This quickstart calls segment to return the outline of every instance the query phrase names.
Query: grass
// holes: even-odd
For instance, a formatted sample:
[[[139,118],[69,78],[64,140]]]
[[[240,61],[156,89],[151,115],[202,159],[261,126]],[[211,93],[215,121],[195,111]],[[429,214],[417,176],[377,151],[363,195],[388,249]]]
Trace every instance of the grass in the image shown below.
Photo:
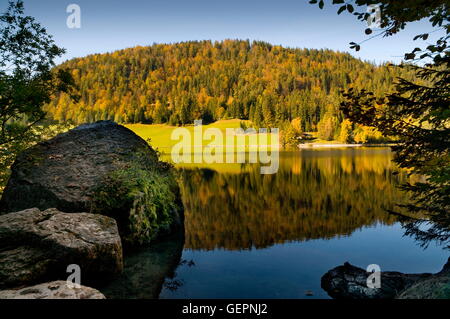
[[[150,144],[153,148],[158,150],[163,156],[170,155],[172,147],[179,142],[171,139],[171,135],[176,126],[172,126],[165,124],[154,124],[150,125],[146,124],[129,124],[125,126],[133,131],[145,140],[151,139]],[[235,119],[229,120],[221,120],[208,125],[203,125],[203,132],[209,128],[219,128],[225,137],[226,128],[240,128],[240,123],[243,120]],[[335,140],[329,141],[318,138],[317,132],[307,132],[312,136],[311,140],[306,141],[306,144],[343,144],[340,142]],[[185,126],[193,136],[194,129],[193,124],[189,126]],[[210,140],[203,140],[203,145],[209,144]],[[258,147],[262,147],[259,144]]]
[[[145,140],[149,140],[149,143],[152,147],[160,152],[162,160],[172,162],[171,151],[173,146],[180,142],[177,140],[172,140],[171,137],[172,132],[179,127],[164,124],[129,124],[125,126],[133,131]],[[186,168],[207,168],[232,173],[240,173],[244,170],[249,169],[247,166],[237,163],[205,163],[203,160],[202,163],[180,163],[176,164],[177,167]],[[209,128],[216,128],[220,130],[225,137],[226,135],[226,129],[229,128],[235,129],[240,127],[241,119],[232,119],[230,120],[221,120],[207,125],[203,125],[203,133]],[[312,138],[304,143],[311,146],[315,145],[342,144],[341,142],[335,140],[331,141],[319,139],[317,132],[307,132]],[[259,137],[263,135],[258,133],[258,146],[249,148],[249,139],[246,139],[246,143],[245,152],[258,150],[264,148],[259,142]],[[194,125],[184,126],[191,134],[192,138],[194,134]],[[203,139],[203,148],[212,141]],[[236,149],[226,149],[230,152],[236,152]]]
[[[174,129],[179,128],[176,126],[172,126],[165,124],[129,124],[125,126],[134,132],[139,136],[145,140],[151,139],[150,144],[152,147],[162,153],[169,153],[172,147],[180,141],[171,139],[171,135]],[[239,128],[241,120],[237,119],[233,119],[231,120],[223,120],[212,123],[213,124],[203,125],[203,130],[210,128],[217,128],[221,130],[224,135],[225,135],[226,128]],[[188,129],[193,136],[194,130],[194,126],[192,125],[183,127]],[[210,142],[205,140],[204,140],[204,145]]]
[[[161,155],[161,159],[170,162],[172,161],[171,154],[172,147],[177,144],[180,140],[172,140],[171,137],[172,132],[179,127],[163,124],[154,124],[150,125],[146,124],[129,124],[125,126],[134,132],[139,136],[145,140],[149,140],[149,144],[155,149],[159,151]],[[202,163],[180,163],[176,165],[178,167],[220,169],[221,172],[238,173],[249,168],[239,163],[205,163],[202,160]],[[233,129],[240,128],[240,124],[243,120],[235,119],[229,120],[222,120],[206,125],[202,125],[203,133],[210,128],[215,128],[220,130],[224,137],[226,136],[226,129],[229,128]],[[250,148],[248,138],[246,138],[246,142],[245,153],[251,150],[253,151],[264,148],[266,148],[259,143],[259,138],[263,136],[263,134],[257,134],[258,138],[258,143]],[[191,134],[192,139],[194,135],[194,125],[184,126]],[[203,147],[212,142],[209,140],[203,139]],[[232,149],[226,149],[230,152],[236,152],[236,148]],[[223,145],[225,141],[221,144]]]
[[[171,153],[172,147],[179,143],[181,140],[173,140],[171,137],[172,132],[180,127],[167,125],[167,124],[129,124],[125,126],[134,132],[139,136],[145,140],[149,140],[150,145],[155,149],[159,151],[163,156]],[[225,145],[226,129],[235,129],[240,128],[240,124],[243,120],[235,119],[229,120],[221,120],[207,125],[203,125],[202,129],[204,134],[206,130],[212,128],[219,129],[223,135],[224,139],[222,142],[217,143],[217,145]],[[270,137],[258,133],[257,145],[253,145],[256,149],[265,147],[260,142],[260,137],[267,137],[270,143]],[[193,140],[194,132],[194,126],[192,125],[182,127],[189,131]],[[202,141],[204,147],[211,143],[211,141],[203,138]],[[246,146],[245,151],[249,151],[249,141],[247,136],[246,138]],[[235,149],[227,149],[227,151],[236,151],[236,147]]]
[[[346,144],[336,140],[324,140],[319,138],[318,136],[318,132],[305,132],[305,133],[310,135],[312,139],[305,141],[305,144]]]

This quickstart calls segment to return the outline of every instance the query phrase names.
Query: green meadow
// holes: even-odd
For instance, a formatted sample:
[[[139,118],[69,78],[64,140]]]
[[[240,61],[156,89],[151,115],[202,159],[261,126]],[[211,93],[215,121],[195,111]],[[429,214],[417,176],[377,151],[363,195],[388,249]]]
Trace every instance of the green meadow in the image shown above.
[[[143,139],[149,141],[150,145],[161,153],[163,154],[170,153],[172,147],[180,141],[171,139],[172,131],[180,127],[163,124],[127,124],[125,126],[133,131]],[[228,128],[239,128],[241,120],[237,119],[230,120],[221,120],[207,125],[203,125],[203,131],[209,128],[219,128],[225,137],[227,127]],[[189,130],[192,135],[194,134],[194,126],[192,125],[182,127]],[[203,139],[203,144],[207,145],[210,141]]]
[[[270,134],[245,134],[245,142],[243,145],[244,139],[241,139],[240,145],[236,134],[234,137],[234,147],[226,146],[226,136],[231,137],[225,130],[240,128],[240,123],[244,121],[237,119],[233,119],[231,120],[222,120],[206,125],[202,125],[202,145],[204,150],[210,144],[216,146],[224,147],[224,151],[229,152],[241,151],[237,147],[245,147],[245,151],[250,151],[268,147],[271,141]],[[153,148],[158,150],[162,155],[171,153],[172,148],[182,140],[182,138],[172,138],[172,133],[177,129],[187,129],[191,136],[193,144],[194,132],[194,126],[190,125],[181,127],[166,125],[168,124],[129,124],[124,125],[149,143]],[[222,135],[222,138],[217,141],[205,138],[205,132],[209,129],[218,129]],[[199,151],[193,149],[192,153]]]
[[[126,127],[130,129],[146,141],[161,154],[162,159],[168,161],[173,162],[171,155],[172,148],[182,140],[180,139],[172,139],[172,134],[174,130],[180,127],[163,124],[127,124]],[[238,173],[250,168],[246,165],[241,163],[226,163],[225,158],[227,153],[237,157],[237,145],[230,149],[228,146],[225,151],[219,155],[225,160],[221,163],[207,163],[203,161],[200,163],[178,163],[176,167],[199,167],[220,170],[221,172]],[[207,125],[203,125],[202,129],[202,133],[211,128],[219,129],[223,136],[223,143],[212,143],[218,146],[224,146],[227,134],[225,130],[240,128],[240,123],[244,121],[237,119],[221,120]],[[267,145],[261,145],[260,138],[265,136],[270,143],[270,137],[257,133],[257,144],[251,144],[248,134],[245,140],[245,147],[241,147],[239,150],[244,149],[247,154],[245,155],[248,160],[248,151],[255,151],[261,149],[267,149]],[[212,141],[202,136],[203,152]],[[181,127],[186,129],[190,132],[193,143],[194,131],[194,126],[190,125]]]

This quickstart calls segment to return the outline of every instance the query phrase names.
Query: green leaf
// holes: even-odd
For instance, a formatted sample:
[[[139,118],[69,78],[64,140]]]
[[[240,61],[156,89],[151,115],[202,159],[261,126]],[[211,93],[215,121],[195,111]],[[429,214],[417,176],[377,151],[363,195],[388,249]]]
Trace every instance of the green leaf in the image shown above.
[[[346,4],[348,5],[345,7],[347,7],[347,11],[350,13],[352,13],[354,11],[354,7],[350,4]]]
[[[323,9],[324,5],[324,4],[323,0],[321,0],[319,3],[319,8],[322,9]]]

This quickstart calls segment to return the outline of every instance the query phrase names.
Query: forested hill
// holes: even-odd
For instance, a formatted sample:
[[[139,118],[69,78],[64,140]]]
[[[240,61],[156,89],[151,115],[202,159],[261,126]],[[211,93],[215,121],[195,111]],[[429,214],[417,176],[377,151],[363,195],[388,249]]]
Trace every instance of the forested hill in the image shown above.
[[[58,96],[47,108],[50,116],[59,121],[71,120],[78,123],[109,119],[122,123],[157,123],[186,124],[201,118],[208,121],[230,118],[250,119],[259,127],[270,127],[299,118],[304,131],[316,130],[318,122],[325,117],[333,118],[337,124],[343,120],[339,110],[339,90],[351,85],[379,92],[388,91],[397,73],[384,66],[378,66],[355,59],[351,55],[327,50],[292,49],[261,42],[226,40],[222,42],[201,41],[172,44],[157,44],[146,47],[137,47],[105,54],[92,55],[71,60],[61,65],[71,69],[80,90],[81,100],[76,104],[65,95]]]

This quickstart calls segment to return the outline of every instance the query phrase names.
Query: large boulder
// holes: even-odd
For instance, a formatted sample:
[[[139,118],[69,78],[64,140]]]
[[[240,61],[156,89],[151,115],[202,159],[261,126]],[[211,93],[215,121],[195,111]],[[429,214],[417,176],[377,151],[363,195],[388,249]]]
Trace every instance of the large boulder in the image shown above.
[[[12,173],[0,202],[0,212],[7,213],[35,207],[41,209],[56,208],[67,213],[80,212],[90,212],[102,214],[115,218],[125,243],[148,242],[163,234],[172,232],[174,228],[183,228],[183,210],[178,186],[173,175],[171,166],[158,160],[158,155],[145,141],[130,130],[111,121],[102,121],[96,123],[83,125],[33,147],[20,154],[12,167]]]
[[[0,291],[0,299],[105,299],[105,296],[97,290],[89,287],[84,286],[74,287],[68,286],[66,281],[55,281],[52,282],[41,284],[35,286],[23,288],[21,289]]]
[[[0,289],[9,288],[14,288],[52,280],[67,279],[70,274],[67,270],[68,265],[77,264],[80,268],[82,283],[95,283],[101,284],[110,280],[122,272],[123,268],[122,246],[116,223],[113,219],[105,216],[85,213],[63,213],[55,209],[50,209],[43,211],[35,208],[0,216]]]

